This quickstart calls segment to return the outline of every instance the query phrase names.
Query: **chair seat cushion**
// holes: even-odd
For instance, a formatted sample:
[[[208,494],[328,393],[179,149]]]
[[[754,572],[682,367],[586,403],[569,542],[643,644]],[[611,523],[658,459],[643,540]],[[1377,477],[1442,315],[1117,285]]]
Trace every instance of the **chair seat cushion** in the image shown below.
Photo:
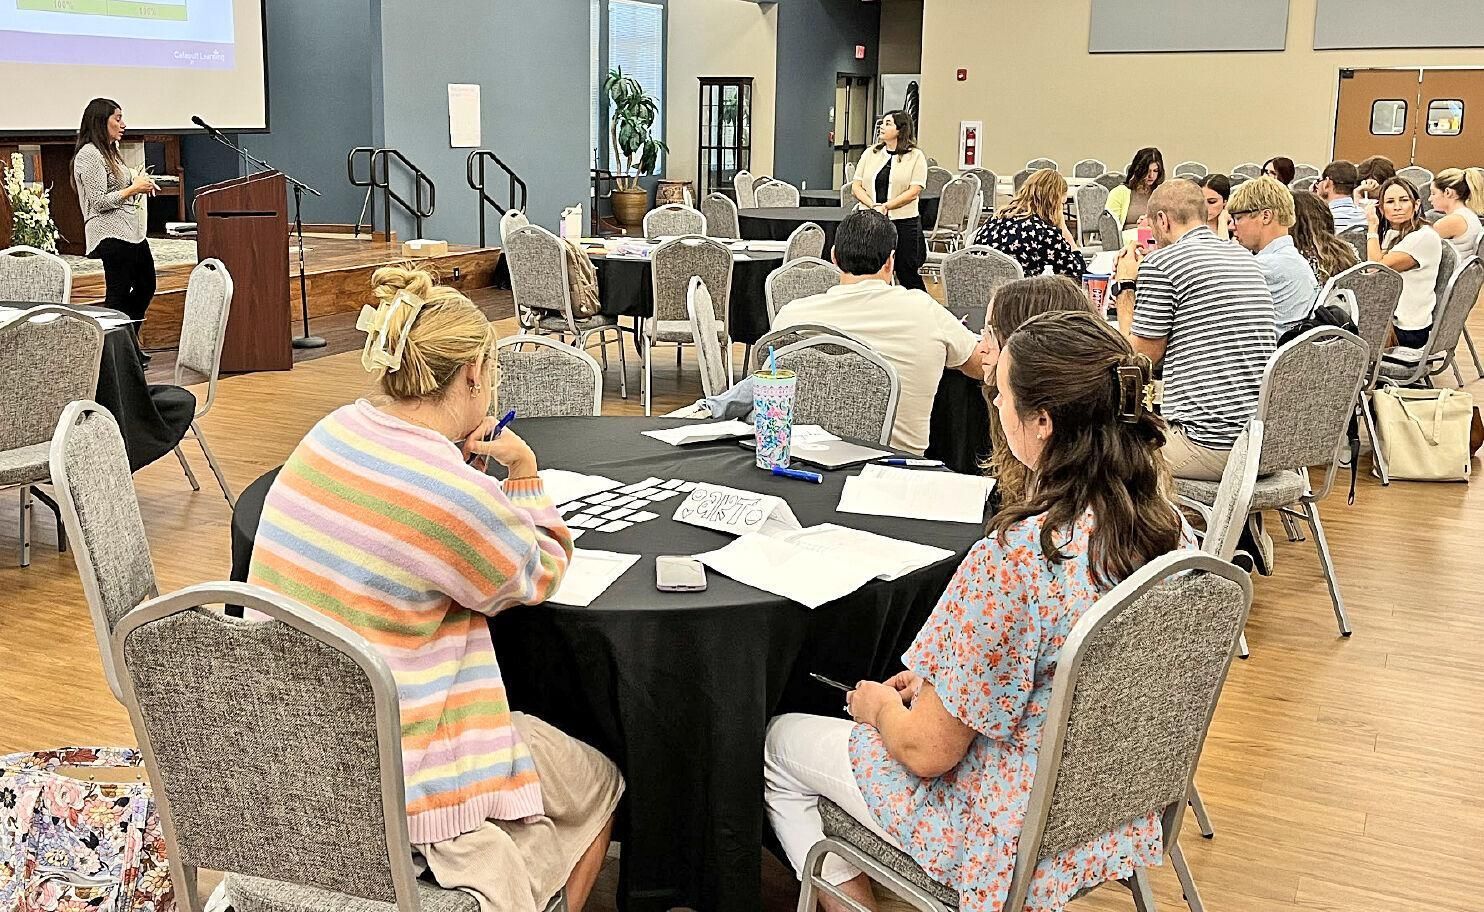
[[[694,343],[694,335],[689,321],[663,321],[647,320],[645,324],[645,333],[656,342],[673,343]],[[724,329],[718,328],[718,339],[725,342],[726,337]]]
[[[848,844],[871,857],[950,908],[957,908],[960,899],[956,890],[930,878],[910,856],[885,841],[834,803],[821,797],[819,804],[824,834]]]
[[[1395,380],[1407,380],[1417,372],[1417,368],[1424,354],[1422,350],[1397,346],[1384,350],[1380,363],[1380,376]],[[1439,369],[1446,357],[1445,353],[1436,353],[1429,361],[1429,370]]]
[[[225,878],[228,897],[235,912],[396,912],[397,904],[374,901],[291,883],[245,876],[228,873]],[[417,882],[418,898],[423,912],[479,912],[479,903],[471,894],[458,890],[448,890],[420,878]]]
[[[1257,479],[1250,508],[1252,512],[1275,509],[1296,504],[1308,490],[1302,475],[1296,471],[1287,470]],[[1219,482],[1205,481],[1176,478],[1175,483],[1177,495],[1208,505],[1214,504]]]
[[[544,311],[538,311],[537,326],[541,329],[550,332],[571,332],[564,314]],[[575,319],[575,325],[580,332],[598,329],[616,325],[618,319],[614,316],[605,314],[598,314],[590,317]]]
[[[49,477],[49,463],[50,441],[44,442],[6,451],[0,451],[0,486],[7,486],[45,482]]]

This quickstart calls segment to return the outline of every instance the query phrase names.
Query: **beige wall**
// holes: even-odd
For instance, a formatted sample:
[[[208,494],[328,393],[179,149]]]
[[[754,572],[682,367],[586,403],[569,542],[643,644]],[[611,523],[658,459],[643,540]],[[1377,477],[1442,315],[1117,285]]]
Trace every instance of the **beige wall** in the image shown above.
[[[1031,158],[1048,155],[1067,169],[1079,158],[1098,158],[1121,171],[1137,147],[1159,145],[1169,166],[1190,158],[1217,168],[1282,155],[1323,166],[1331,149],[1338,70],[1343,67],[1480,65],[1484,60],[1479,50],[1312,50],[1316,0],[1291,0],[1287,51],[1259,53],[1088,54],[1091,0],[926,0],[923,47],[923,146],[941,161],[955,160],[959,120],[984,120],[985,166],[1003,173],[1018,170]],[[955,82],[956,68],[969,68],[967,82]]]
[[[772,173],[774,149],[776,62],[778,27],[777,7],[739,0],[673,0],[668,7],[668,37],[666,121],[669,152],[666,177],[696,180],[699,103],[698,76],[753,76],[752,173]]]
[[[913,74],[921,72],[924,0],[885,0],[881,5],[880,34],[880,46],[878,58],[878,69],[881,74]]]

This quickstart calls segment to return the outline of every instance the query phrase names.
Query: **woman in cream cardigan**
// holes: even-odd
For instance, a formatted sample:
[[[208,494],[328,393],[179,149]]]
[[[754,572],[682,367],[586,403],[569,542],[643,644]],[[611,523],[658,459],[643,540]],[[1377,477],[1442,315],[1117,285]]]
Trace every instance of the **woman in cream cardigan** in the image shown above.
[[[864,153],[857,166],[852,193],[860,203],[886,214],[896,228],[898,241],[895,256],[895,276],[898,284],[906,288],[926,290],[919,271],[926,259],[926,248],[919,211],[918,199],[926,185],[928,166],[926,155],[916,146],[914,124],[910,114],[899,110],[884,115],[878,127],[879,142]]]

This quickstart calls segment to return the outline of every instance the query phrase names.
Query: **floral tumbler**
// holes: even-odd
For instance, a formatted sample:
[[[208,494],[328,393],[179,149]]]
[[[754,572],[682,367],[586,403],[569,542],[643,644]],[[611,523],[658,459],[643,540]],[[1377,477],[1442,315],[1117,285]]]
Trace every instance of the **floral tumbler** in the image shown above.
[[[795,374],[788,370],[764,370],[754,373],[754,417],[756,448],[756,464],[759,468],[788,467],[790,462],[790,448],[794,401],[797,382]]]

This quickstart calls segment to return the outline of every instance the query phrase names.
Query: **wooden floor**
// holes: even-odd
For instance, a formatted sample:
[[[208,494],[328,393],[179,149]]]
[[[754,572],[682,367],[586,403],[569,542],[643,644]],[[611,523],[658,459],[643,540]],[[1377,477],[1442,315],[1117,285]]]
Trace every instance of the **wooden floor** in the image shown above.
[[[1397,483],[1386,489],[1363,475],[1355,506],[1346,507],[1342,489],[1323,504],[1323,514],[1355,631],[1351,640],[1338,638],[1311,542],[1277,542],[1278,573],[1258,580],[1249,633],[1253,658],[1234,667],[1210,737],[1198,781],[1219,833],[1213,841],[1199,838],[1190,822],[1182,842],[1211,912],[1476,912],[1484,907],[1484,605],[1479,576],[1484,501],[1470,486]],[[38,509],[32,568],[17,570],[14,500],[6,498],[0,521],[0,751],[78,744],[132,744],[131,728],[103,682],[87,612],[70,555],[55,554],[51,518]],[[237,489],[279,463],[320,416],[371,388],[354,351],[302,363],[291,372],[233,377],[222,382],[214,411],[202,424]],[[163,589],[225,576],[229,566],[229,510],[214,487],[192,493],[173,459],[141,470],[135,480]],[[656,359],[656,399],[660,411],[688,403],[699,394],[695,363],[688,358],[680,377],[668,352]],[[790,875],[770,858],[764,873],[769,912],[791,910],[795,894]],[[637,359],[630,359],[630,400],[620,401],[612,371],[606,381],[605,414],[631,414],[639,411]],[[1072,908],[1094,910],[1130,909],[1128,895],[1106,886]],[[1184,909],[1174,875],[1164,868],[1154,878],[1162,909]],[[606,872],[591,908],[612,910],[614,876]],[[212,478],[197,450],[189,452],[204,486]],[[1484,395],[1469,366],[1470,392]],[[1472,330],[1484,339],[1484,314]]]

